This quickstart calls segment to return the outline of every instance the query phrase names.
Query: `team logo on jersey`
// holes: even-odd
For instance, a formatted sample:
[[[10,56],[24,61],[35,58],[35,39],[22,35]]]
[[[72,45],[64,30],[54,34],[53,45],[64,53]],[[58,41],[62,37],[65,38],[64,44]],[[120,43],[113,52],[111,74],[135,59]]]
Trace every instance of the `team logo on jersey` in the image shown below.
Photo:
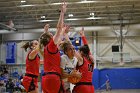
[[[69,67],[65,67],[64,71],[65,70],[69,75],[71,73],[74,68]]]

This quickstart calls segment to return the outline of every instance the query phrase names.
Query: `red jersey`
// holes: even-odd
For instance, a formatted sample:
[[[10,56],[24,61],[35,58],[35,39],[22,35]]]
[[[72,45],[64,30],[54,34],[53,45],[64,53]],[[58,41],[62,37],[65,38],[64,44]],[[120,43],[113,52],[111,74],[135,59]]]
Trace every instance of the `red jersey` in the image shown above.
[[[29,58],[29,54],[32,52],[30,51],[27,56],[26,59],[26,73],[36,75],[38,76],[39,74],[39,66],[40,64],[39,65],[40,58],[38,54],[36,55],[34,59],[30,60]]]
[[[44,72],[56,72],[60,74],[61,74],[60,65],[60,54],[58,50],[57,45],[55,45],[53,39],[51,39],[49,43],[44,49]]]
[[[92,76],[93,70],[93,66],[92,62],[84,57],[83,58],[83,64],[81,66],[77,66],[77,69],[80,70],[78,71],[82,73],[82,77],[80,81],[81,82],[92,82]]]

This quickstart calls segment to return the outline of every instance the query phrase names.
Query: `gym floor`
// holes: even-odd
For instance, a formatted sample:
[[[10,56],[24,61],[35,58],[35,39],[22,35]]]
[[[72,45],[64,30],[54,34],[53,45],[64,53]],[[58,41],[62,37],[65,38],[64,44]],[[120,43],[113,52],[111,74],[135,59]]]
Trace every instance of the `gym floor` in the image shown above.
[[[96,90],[96,92],[94,93],[140,93],[140,89],[117,89],[115,90],[115,89],[110,91],[102,90]]]

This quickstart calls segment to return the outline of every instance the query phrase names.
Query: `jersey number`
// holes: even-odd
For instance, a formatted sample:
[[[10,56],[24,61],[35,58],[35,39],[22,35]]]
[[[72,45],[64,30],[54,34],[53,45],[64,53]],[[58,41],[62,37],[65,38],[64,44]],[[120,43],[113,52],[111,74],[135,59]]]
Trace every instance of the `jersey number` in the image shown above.
[[[88,71],[94,72],[93,71],[93,65],[92,64],[88,64]]]

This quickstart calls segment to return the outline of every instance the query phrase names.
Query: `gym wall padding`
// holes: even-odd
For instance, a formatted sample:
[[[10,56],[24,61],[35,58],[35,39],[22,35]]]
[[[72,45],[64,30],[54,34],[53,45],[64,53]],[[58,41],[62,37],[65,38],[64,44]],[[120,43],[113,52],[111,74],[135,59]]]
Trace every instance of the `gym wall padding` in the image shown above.
[[[114,68],[112,69],[100,69],[102,70],[96,69],[94,71],[93,78],[93,82],[95,89],[104,89],[106,88],[105,83],[107,79],[106,75],[108,74],[110,82],[111,88],[114,89],[140,89],[140,68]]]
[[[94,69],[92,81],[94,82],[92,82],[96,90],[97,88],[98,90],[99,84],[99,71],[101,70],[97,69]]]

